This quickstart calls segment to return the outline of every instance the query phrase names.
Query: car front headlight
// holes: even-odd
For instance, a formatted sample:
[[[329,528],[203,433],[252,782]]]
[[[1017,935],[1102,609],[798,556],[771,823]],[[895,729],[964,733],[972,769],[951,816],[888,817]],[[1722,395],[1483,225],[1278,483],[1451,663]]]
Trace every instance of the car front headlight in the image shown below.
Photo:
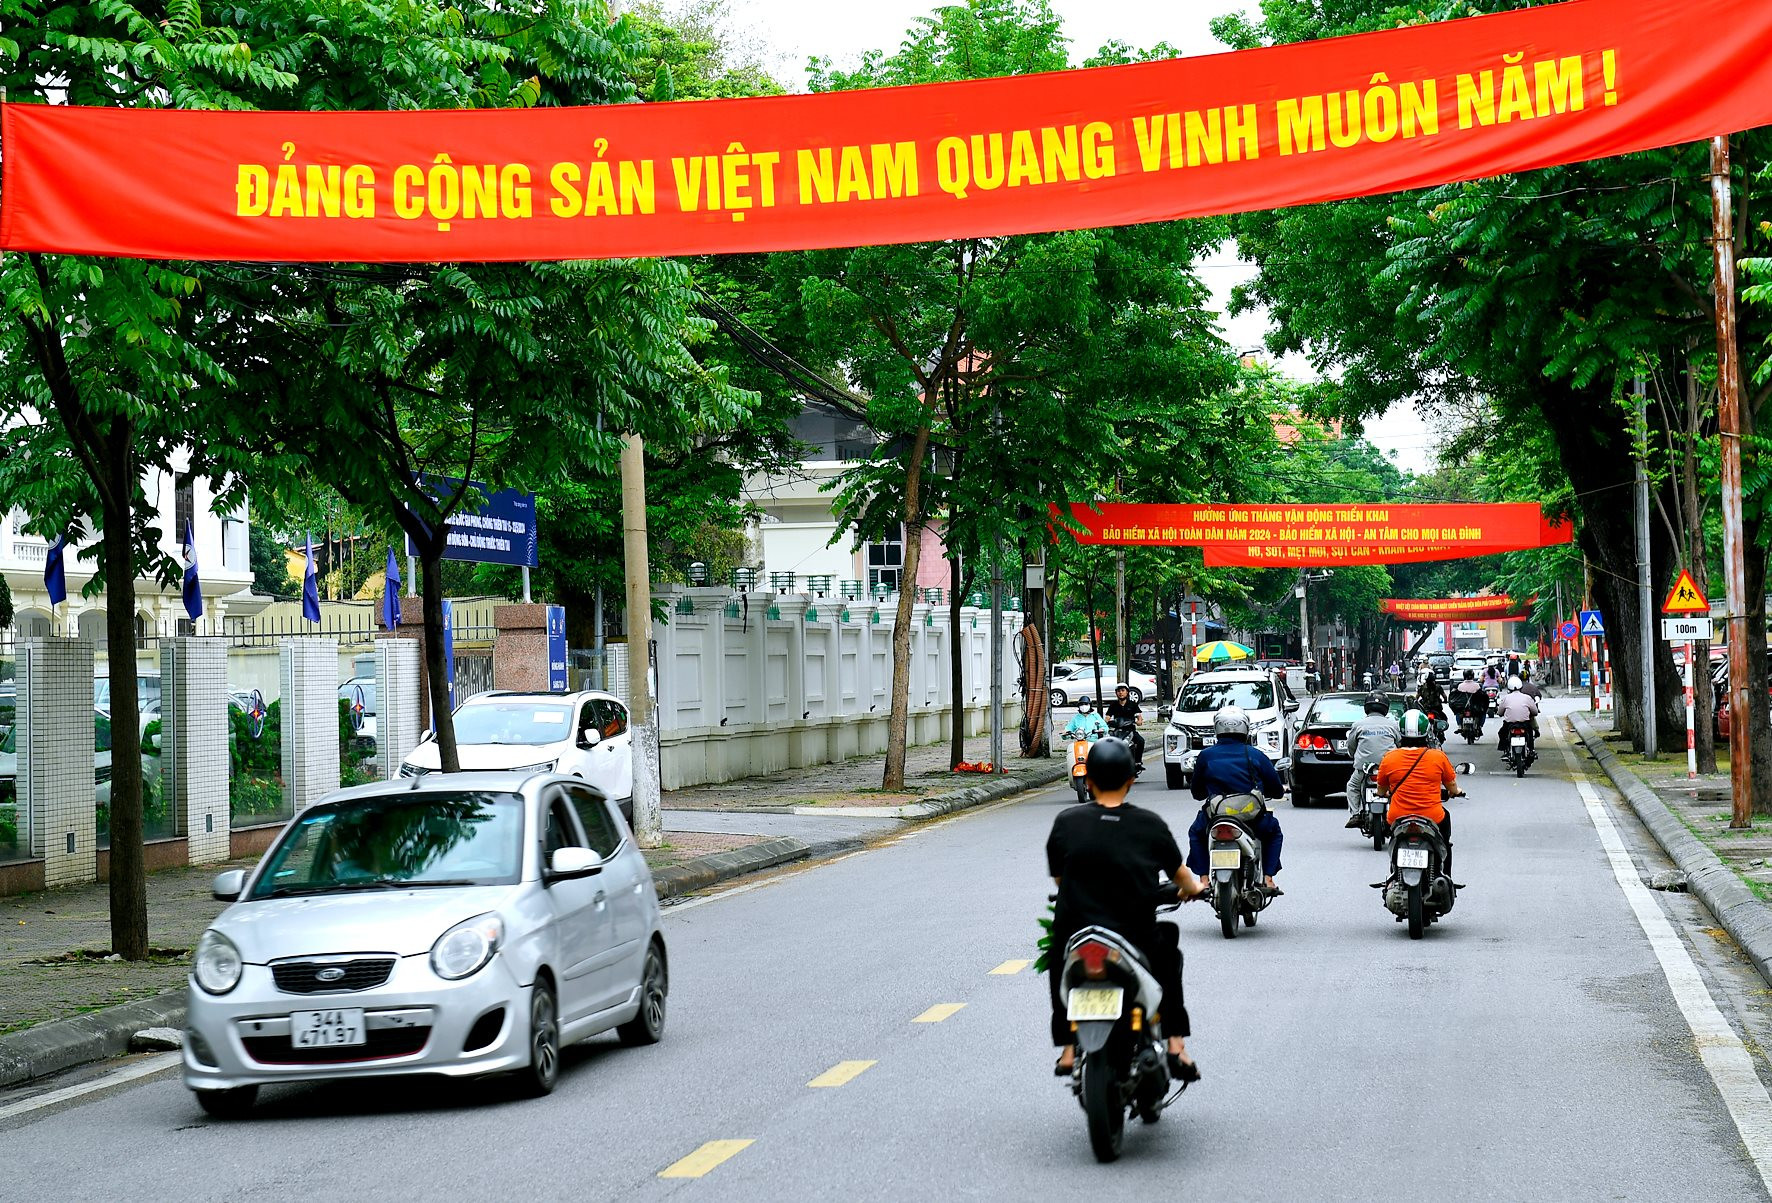
[[[1252,731],[1262,731],[1271,729],[1277,726],[1279,722],[1278,716],[1263,721],[1252,723]]]
[[[216,929],[212,928],[202,934],[194,951],[192,973],[194,979],[205,992],[216,995],[226,994],[238,984],[243,972],[243,962],[238,950],[231,940]]]
[[[558,760],[550,760],[527,765],[516,766],[507,771],[518,773],[542,773],[556,771]]]
[[[485,914],[460,922],[442,934],[432,948],[430,958],[431,966],[438,976],[448,980],[459,980],[470,976],[485,966],[500,947],[503,936],[503,921],[495,914]]]

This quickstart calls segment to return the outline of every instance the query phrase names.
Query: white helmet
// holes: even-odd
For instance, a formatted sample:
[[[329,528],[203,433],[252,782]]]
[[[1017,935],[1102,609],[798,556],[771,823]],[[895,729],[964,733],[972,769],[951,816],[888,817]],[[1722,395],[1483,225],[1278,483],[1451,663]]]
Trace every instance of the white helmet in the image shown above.
[[[1235,735],[1247,738],[1251,731],[1251,722],[1246,711],[1234,705],[1227,705],[1216,712],[1213,722],[1215,733],[1220,736]]]
[[[1516,691],[1520,689],[1522,685],[1521,677],[1517,676],[1509,676],[1506,683],[1508,689]]]
[[[1401,738],[1405,742],[1425,742],[1428,738],[1429,725],[1427,717],[1421,710],[1412,708],[1405,712],[1400,727]]]

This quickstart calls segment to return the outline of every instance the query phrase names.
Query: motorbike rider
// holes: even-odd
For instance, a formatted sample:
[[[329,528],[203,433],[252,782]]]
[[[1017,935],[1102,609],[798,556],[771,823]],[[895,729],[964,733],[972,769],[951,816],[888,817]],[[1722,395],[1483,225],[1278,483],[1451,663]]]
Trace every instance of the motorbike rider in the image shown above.
[[[1403,670],[1401,665],[1397,660],[1393,659],[1389,666],[1387,673],[1393,688],[1400,688],[1403,676]]]
[[[1390,715],[1390,700],[1383,692],[1373,692],[1364,700],[1364,716],[1350,727],[1347,739],[1348,750],[1353,759],[1353,768],[1347,787],[1347,796],[1350,813],[1346,828],[1359,828],[1364,814],[1363,792],[1366,782],[1386,754],[1400,745],[1401,737],[1399,725]]]
[[[1429,818],[1438,826],[1446,849],[1445,873],[1450,877],[1452,869],[1452,828],[1450,815],[1443,803],[1442,786],[1449,796],[1462,796],[1453,764],[1442,750],[1428,746],[1430,724],[1426,716],[1416,709],[1404,714],[1401,726],[1401,746],[1387,754],[1379,765],[1377,780],[1380,793],[1389,799],[1387,821],[1394,825],[1402,818],[1417,815]]]
[[[1100,715],[1093,712],[1092,704],[1087,700],[1082,700],[1079,704],[1076,712],[1068,722],[1062,733],[1062,737],[1068,739],[1088,739],[1092,741],[1099,739],[1109,733],[1106,723]]]
[[[1482,687],[1486,690],[1492,688],[1499,690],[1502,684],[1502,680],[1497,662],[1491,660],[1486,664],[1481,682]]]
[[[1522,669],[1520,691],[1542,703],[1542,689],[1529,666]]]
[[[1116,687],[1116,698],[1102,709],[1110,730],[1130,728],[1129,734],[1137,773],[1144,770],[1143,758],[1145,747],[1145,737],[1136,729],[1144,721],[1139,703],[1131,699],[1128,685],[1121,684]]]
[[[1061,1051],[1054,1073],[1068,1077],[1075,1065],[1076,1049],[1061,988],[1065,947],[1077,930],[1098,925],[1116,932],[1144,953],[1163,990],[1161,1015],[1171,1076],[1184,1083],[1199,1080],[1199,1070],[1186,1051],[1185,1038],[1191,1034],[1181,986],[1182,964],[1177,926],[1155,920],[1160,874],[1170,875],[1183,902],[1205,895],[1210,887],[1189,870],[1167,824],[1156,814],[1126,801],[1135,775],[1129,747],[1115,739],[1095,744],[1086,761],[1087,784],[1094,801],[1066,808],[1056,818],[1046,846],[1048,868],[1058,887],[1048,951],[1052,1041]]]
[[[1538,700],[1522,690],[1522,681],[1517,677],[1509,677],[1506,690],[1497,700],[1497,711],[1501,719],[1501,727],[1498,743],[1498,751],[1505,753],[1509,745],[1511,732],[1516,726],[1523,730],[1529,751],[1535,752],[1535,744],[1539,706]]]
[[[1284,789],[1272,760],[1262,751],[1250,744],[1251,721],[1245,711],[1233,705],[1222,708],[1214,715],[1215,744],[1200,751],[1190,778],[1190,790],[1196,799],[1209,803],[1212,798],[1237,794],[1258,794],[1265,800],[1278,800]],[[1273,894],[1281,894],[1274,877],[1281,870],[1280,855],[1284,836],[1277,817],[1265,803],[1251,824],[1254,835],[1262,841],[1264,886]],[[1189,830],[1188,866],[1198,875],[1208,873],[1207,835],[1213,819],[1210,805],[1203,805]]]
[[[1462,678],[1448,700],[1451,710],[1462,718],[1466,714],[1475,715],[1479,728],[1486,722],[1488,705],[1487,693],[1476,678],[1474,670],[1465,668]]]
[[[1448,725],[1445,696],[1435,675],[1430,671],[1423,674],[1416,693],[1417,706],[1428,716],[1441,740]]]

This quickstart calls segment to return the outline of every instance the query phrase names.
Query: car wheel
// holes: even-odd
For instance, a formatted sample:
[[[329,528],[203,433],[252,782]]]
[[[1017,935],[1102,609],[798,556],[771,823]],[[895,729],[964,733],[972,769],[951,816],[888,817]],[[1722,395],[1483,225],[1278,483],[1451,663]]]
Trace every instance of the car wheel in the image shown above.
[[[531,990],[529,1031],[530,1063],[518,1073],[524,1093],[532,1097],[540,1097],[551,1093],[557,1084],[560,1064],[560,1036],[556,996],[551,983],[544,977],[538,978]]]
[[[655,944],[648,949],[640,989],[640,1006],[634,1019],[618,1027],[617,1033],[622,1043],[629,1046],[641,1046],[655,1044],[662,1039],[666,1017],[668,989],[668,972],[662,950]]]
[[[1165,769],[1166,787],[1171,790],[1178,790],[1184,788],[1186,783],[1179,765],[1165,763]]]
[[[1064,690],[1055,688],[1050,691],[1049,695],[1051,705],[1055,708],[1064,708],[1068,703],[1068,695]]]
[[[1141,704],[1144,699],[1144,695],[1141,689],[1134,687],[1129,689],[1129,700],[1136,704]]]
[[[194,1092],[200,1107],[207,1114],[217,1119],[232,1120],[244,1118],[255,1105],[258,1087],[253,1085],[220,1090],[198,1090]]]

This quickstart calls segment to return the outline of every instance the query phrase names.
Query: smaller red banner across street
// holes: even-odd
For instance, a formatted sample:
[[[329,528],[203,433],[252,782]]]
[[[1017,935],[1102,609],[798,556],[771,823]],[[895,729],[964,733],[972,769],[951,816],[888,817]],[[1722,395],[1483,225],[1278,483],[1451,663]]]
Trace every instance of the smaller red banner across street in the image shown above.
[[[1504,595],[1425,599],[1381,599],[1380,609],[1406,622],[1416,622],[1520,620],[1530,616],[1524,612],[1530,604]]]

